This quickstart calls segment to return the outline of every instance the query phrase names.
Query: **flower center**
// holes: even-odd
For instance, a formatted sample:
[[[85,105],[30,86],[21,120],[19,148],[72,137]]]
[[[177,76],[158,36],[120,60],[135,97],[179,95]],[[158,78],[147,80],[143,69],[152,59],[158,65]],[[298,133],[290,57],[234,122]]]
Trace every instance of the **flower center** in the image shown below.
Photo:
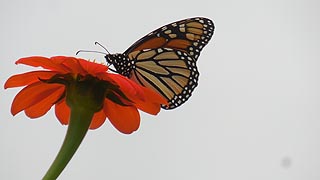
[[[106,96],[111,92],[118,89],[117,85],[112,84],[112,83],[107,81],[101,80],[93,76],[88,74],[84,76],[79,74],[58,74],[47,80],[41,79],[42,82],[49,83],[56,83],[65,85],[66,88],[65,93],[67,105],[71,108],[74,107],[80,108],[87,111],[96,112],[100,111],[103,107],[104,101]]]
[[[66,86],[66,100],[67,104],[71,107],[75,106],[80,107],[84,109],[96,112],[100,111],[102,109],[105,97],[105,93],[108,86],[108,85],[112,85],[112,84],[105,81],[102,81],[90,75],[82,76],[78,74],[75,78],[72,78],[72,80],[68,78],[68,82]]]

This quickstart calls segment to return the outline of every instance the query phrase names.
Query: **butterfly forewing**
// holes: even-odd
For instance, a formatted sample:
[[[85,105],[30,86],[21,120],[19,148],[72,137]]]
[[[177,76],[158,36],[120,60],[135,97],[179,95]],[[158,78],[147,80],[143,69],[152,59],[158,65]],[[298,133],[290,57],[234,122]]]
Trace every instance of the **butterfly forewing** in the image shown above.
[[[129,60],[135,60],[135,69],[130,73],[129,78],[139,83],[144,86],[152,89],[156,91],[163,96],[168,100],[169,106],[163,108],[172,109],[181,105],[190,97],[192,92],[197,85],[199,74],[194,59],[185,52],[178,50],[167,48],[159,48],[157,49],[147,49],[134,52],[128,56],[132,58]]]
[[[166,25],[150,33],[139,40],[126,50],[124,54],[129,54],[134,51],[137,51],[145,49],[166,48],[176,49],[182,51],[186,52],[192,57],[197,60],[203,47],[208,43],[212,36],[214,30],[214,26],[213,22],[209,19],[201,17],[195,17],[197,18],[192,18],[179,21]]]

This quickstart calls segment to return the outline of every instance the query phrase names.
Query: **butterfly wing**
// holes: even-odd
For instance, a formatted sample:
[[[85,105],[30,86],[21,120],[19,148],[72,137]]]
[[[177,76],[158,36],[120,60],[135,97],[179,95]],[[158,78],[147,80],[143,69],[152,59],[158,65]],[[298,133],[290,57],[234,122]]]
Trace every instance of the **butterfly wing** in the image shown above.
[[[122,54],[114,54],[106,55],[107,62],[113,64],[118,73],[128,77],[138,83],[156,91],[168,100],[169,106],[162,106],[166,109],[172,109],[179,106],[189,99],[198,82],[199,73],[196,66],[196,62],[203,47],[208,43],[212,36],[214,31],[214,23],[209,19],[201,17],[196,17],[175,22],[164,26],[148,34],[136,42],[131,46]]]
[[[179,50],[185,52],[190,56],[196,61],[198,58],[203,47],[208,43],[212,36],[214,31],[214,26],[213,22],[209,19],[201,17],[197,17],[195,18],[191,18],[175,22],[164,26],[154,31],[143,37],[126,50],[124,53],[126,56],[132,52],[147,49],[165,48],[169,48]]]
[[[135,65],[134,69],[130,73],[129,78],[134,81],[144,86],[156,91],[168,100],[168,106],[163,106],[163,108],[168,109],[172,109],[177,107],[187,101],[194,89],[197,85],[199,74],[196,65],[195,60],[187,53],[183,51],[169,48],[158,48],[156,49],[146,49],[135,51],[129,54],[129,59],[135,61]]]

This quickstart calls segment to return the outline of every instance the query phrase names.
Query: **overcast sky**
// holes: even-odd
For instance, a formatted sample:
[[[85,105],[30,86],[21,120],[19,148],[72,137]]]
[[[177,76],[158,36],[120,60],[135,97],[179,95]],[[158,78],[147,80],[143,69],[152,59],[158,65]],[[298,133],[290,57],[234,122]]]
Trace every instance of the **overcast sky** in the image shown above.
[[[8,77],[14,74],[25,72],[34,69],[21,65],[13,64],[18,58],[35,55],[48,56],[61,55],[74,56],[78,49],[103,50],[93,43],[98,41],[114,53],[124,51],[133,43],[146,34],[163,25],[189,17],[202,16],[212,19],[216,27],[215,33],[209,44],[204,48],[198,60],[198,68],[200,72],[199,86],[195,90],[192,97],[183,106],[171,111],[162,110],[158,116],[149,115],[142,113],[140,130],[130,135],[122,135],[107,121],[101,128],[89,132],[77,153],[60,176],[61,180],[79,179],[150,180],[176,179],[198,180],[316,180],[320,179],[320,61],[320,21],[319,0],[245,0],[241,1],[227,0],[217,1],[213,0],[177,1],[170,0],[154,1],[147,0],[139,1],[114,1],[92,0],[88,1],[46,0],[2,0],[0,4],[0,47],[1,51],[0,82],[2,86]],[[20,88],[1,90],[0,104],[2,117],[0,121],[0,179],[9,180],[40,179],[45,173],[55,157],[62,143],[67,127],[60,125],[52,110],[42,117],[31,121],[22,112],[14,117],[10,114],[11,102]],[[99,54],[83,54],[78,56],[104,62],[104,57]]]

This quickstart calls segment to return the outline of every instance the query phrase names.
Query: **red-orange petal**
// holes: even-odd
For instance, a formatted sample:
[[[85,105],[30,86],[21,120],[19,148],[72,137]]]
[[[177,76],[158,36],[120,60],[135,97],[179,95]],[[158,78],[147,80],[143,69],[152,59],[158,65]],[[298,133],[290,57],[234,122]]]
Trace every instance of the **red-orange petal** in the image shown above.
[[[82,74],[82,75],[86,74],[85,70],[82,67],[79,62],[80,59],[73,57],[59,56],[55,56],[50,58],[51,61],[59,63],[71,72],[77,74]]]
[[[104,108],[103,108],[105,113],[110,121],[116,129],[125,134],[129,134],[135,131],[139,128],[140,124],[140,116],[138,110],[133,106],[123,106],[116,104],[111,101],[107,99],[105,101]]]
[[[133,99],[137,99],[137,98],[143,101],[155,102],[161,104],[167,104],[167,103],[166,99],[156,92],[148,88],[144,87],[129,79],[123,76],[122,76],[115,74],[109,74],[108,76],[115,80],[118,85],[119,85],[121,90],[125,92],[127,94],[133,95],[135,98]]]
[[[83,69],[89,74],[95,75],[95,74],[104,72],[105,73],[108,69],[108,67],[102,64],[100,64],[96,63],[81,59],[79,59],[79,62]]]
[[[101,110],[100,111],[95,113],[92,119],[92,121],[90,125],[89,129],[96,129],[100,127],[105,121],[106,119],[106,115],[103,109]]]
[[[144,100],[144,93],[141,86],[127,78],[121,75],[115,74],[108,74],[108,76],[114,80],[120,87],[120,91],[121,90],[126,94],[127,94],[131,97],[136,98],[134,99],[138,98],[142,100]]]
[[[118,85],[120,89],[130,100],[139,99],[144,100],[143,91],[141,88],[143,86],[138,85],[134,82],[133,82],[129,79],[123,76],[118,74],[100,73],[99,75],[98,73],[98,78],[99,78],[106,81],[112,82]]]
[[[49,79],[56,74],[57,74],[57,72],[51,71],[31,71],[33,72],[29,72],[21,74],[14,75],[9,78],[6,82],[4,86],[5,89],[8,88],[23,86],[31,84],[35,82],[39,81],[39,79]]]
[[[60,122],[61,124],[65,125],[69,124],[70,115],[71,111],[69,107],[66,103],[66,99],[64,98],[61,100],[57,103],[56,102],[55,108],[55,112],[56,116]]]
[[[57,71],[63,73],[67,73],[71,70],[66,69],[65,67],[60,64],[60,62],[54,62],[48,58],[44,57],[37,56],[34,56],[30,57],[22,58],[16,61],[16,64],[23,64],[35,67],[39,67],[40,66],[44,68],[45,69]]]
[[[15,97],[12,104],[11,109],[11,113],[14,115],[27,108],[39,102],[43,99],[55,92],[56,90],[61,88],[64,85],[56,84],[48,84],[41,82],[37,82],[27,86],[18,93]]]
[[[145,87],[141,87],[143,90],[145,99],[147,99],[147,100],[152,102],[153,103],[157,103],[161,104],[166,105],[168,104],[166,99],[162,96],[153,90]]]
[[[161,107],[159,103],[154,103],[146,101],[136,100],[134,105],[139,109],[145,112],[153,115],[157,115],[160,111]]]
[[[25,114],[30,118],[37,118],[42,116],[47,113],[54,104],[62,95],[65,89],[62,85],[61,87],[48,96],[42,99],[37,103],[25,109]]]
[[[162,104],[167,105],[167,100],[159,94],[156,92],[140,85],[127,78],[117,74],[102,74],[101,73],[100,78],[104,80],[107,80],[111,78],[115,83],[119,85],[120,89],[130,100],[134,102],[136,107],[147,113],[155,115],[160,111],[160,105]]]

